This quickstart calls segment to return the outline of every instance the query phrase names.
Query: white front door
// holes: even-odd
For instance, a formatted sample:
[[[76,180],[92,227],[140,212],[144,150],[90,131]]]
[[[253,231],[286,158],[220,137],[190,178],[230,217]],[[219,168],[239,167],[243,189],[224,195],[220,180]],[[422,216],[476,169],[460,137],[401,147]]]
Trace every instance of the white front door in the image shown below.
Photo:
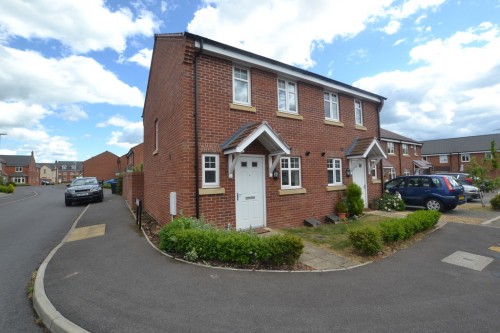
[[[242,229],[256,228],[265,226],[265,200],[264,156],[246,156],[240,156],[237,162],[235,169],[236,208],[236,229]]]
[[[354,160],[350,160],[350,168],[352,171],[353,182],[361,187],[362,193],[362,198],[364,201],[364,208],[368,208],[367,185],[366,163],[366,159],[358,159]]]

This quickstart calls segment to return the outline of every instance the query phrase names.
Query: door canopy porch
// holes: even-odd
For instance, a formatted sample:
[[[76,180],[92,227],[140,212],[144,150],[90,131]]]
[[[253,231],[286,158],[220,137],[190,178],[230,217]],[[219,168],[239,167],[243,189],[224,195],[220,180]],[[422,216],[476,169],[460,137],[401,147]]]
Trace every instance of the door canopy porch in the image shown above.
[[[376,138],[356,138],[346,152],[346,156],[348,160],[360,159],[375,160],[377,164],[381,159],[386,159],[387,157],[382,148],[380,144]]]
[[[220,145],[221,149],[229,159],[229,177],[233,178],[234,169],[239,158],[240,154],[244,153],[246,148],[256,140],[258,140],[269,152],[269,176],[272,177],[273,170],[275,169],[282,155],[290,155],[290,148],[269,125],[266,121],[260,122],[251,122],[247,123],[234,132],[232,136],[228,138],[225,142]]]

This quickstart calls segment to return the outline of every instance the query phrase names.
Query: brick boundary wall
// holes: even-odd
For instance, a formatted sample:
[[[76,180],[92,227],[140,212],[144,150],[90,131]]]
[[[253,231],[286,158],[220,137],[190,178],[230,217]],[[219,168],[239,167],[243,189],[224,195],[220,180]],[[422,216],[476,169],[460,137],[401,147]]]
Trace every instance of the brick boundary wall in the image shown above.
[[[129,173],[125,173],[123,176],[122,195],[132,209],[136,210],[136,198],[139,198],[140,200],[144,200],[144,173],[140,172],[133,172]]]

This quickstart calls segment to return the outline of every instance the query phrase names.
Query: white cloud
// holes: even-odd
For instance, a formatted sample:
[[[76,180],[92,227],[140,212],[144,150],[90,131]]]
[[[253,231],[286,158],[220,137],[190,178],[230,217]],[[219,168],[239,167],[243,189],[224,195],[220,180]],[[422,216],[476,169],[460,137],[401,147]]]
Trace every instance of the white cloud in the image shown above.
[[[43,104],[76,103],[80,102],[95,103],[107,103],[115,105],[123,105],[143,107],[143,94],[138,88],[130,86],[119,80],[115,74],[107,70],[94,59],[80,56],[70,56],[62,59],[46,58],[34,51],[22,51],[0,45],[0,96],[0,100],[15,100]]]
[[[117,146],[124,148],[130,148],[142,142],[143,140],[143,125],[142,121],[136,122],[132,122],[126,119],[120,115],[115,115],[106,121],[97,124],[96,126],[101,128],[108,127],[117,127],[121,129],[111,132],[111,137],[106,144]]]
[[[8,0],[1,0],[0,5],[0,26],[5,38],[11,36],[17,36],[29,39],[37,38],[57,40],[71,48],[75,52],[82,53],[110,48],[120,53],[126,49],[127,38],[134,36],[152,36],[159,23],[155,21],[153,13],[140,9],[136,16],[129,8],[121,7],[116,11],[110,11],[102,0],[87,0],[83,1],[61,0],[32,0],[28,1]]]
[[[47,116],[52,114],[52,111],[49,110],[40,105],[36,104],[29,105],[22,102],[4,102],[0,101],[0,113],[3,117],[0,117],[0,128],[7,128],[24,126],[29,127],[39,124],[39,122]]]
[[[464,31],[460,31],[445,39],[433,39],[410,50],[410,63],[416,68],[411,71],[396,71],[381,73],[372,77],[360,79],[354,85],[364,89],[378,93],[388,98],[385,106],[381,114],[383,127],[420,140],[442,137],[461,136],[476,132],[491,133],[497,128],[500,117],[500,109],[497,104],[500,93],[500,27],[487,22]],[[478,121],[471,121],[471,119],[479,120],[481,128],[477,128]]]
[[[128,59],[130,62],[134,62],[146,68],[149,68],[151,63],[152,55],[152,50],[150,49],[143,49]]]
[[[410,16],[425,10],[433,10],[446,0],[413,0],[405,1],[401,4],[393,5],[394,0],[364,0],[342,1],[318,0],[313,1],[305,0],[290,1],[268,0],[244,0],[235,2],[230,0],[205,0],[203,4],[187,27],[188,31],[237,47],[287,63],[307,68],[313,67],[315,63],[311,56],[312,52],[326,43],[331,43],[337,38],[351,38],[365,30],[367,25],[388,19],[390,23],[382,30],[389,34],[393,34],[399,30],[401,25],[400,21]]]
[[[63,119],[68,121],[75,122],[84,119],[88,119],[88,114],[78,106],[76,105],[69,105],[67,106],[63,106],[63,111],[58,114],[59,117]]]

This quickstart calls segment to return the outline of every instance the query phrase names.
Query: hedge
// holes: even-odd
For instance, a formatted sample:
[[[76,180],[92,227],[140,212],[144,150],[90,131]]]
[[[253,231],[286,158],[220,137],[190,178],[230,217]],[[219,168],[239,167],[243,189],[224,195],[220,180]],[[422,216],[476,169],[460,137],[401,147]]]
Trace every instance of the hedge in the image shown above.
[[[212,225],[199,221],[194,218],[181,216],[162,228],[159,234],[160,242],[159,246],[161,251],[183,254],[186,260],[210,260],[243,265],[293,265],[298,261],[304,246],[300,238],[290,235],[277,235],[261,237],[251,232],[241,232],[234,230],[217,229]]]
[[[15,189],[14,185],[10,184],[8,186],[0,185],[0,192],[7,193],[13,193],[14,191],[14,187]]]
[[[363,255],[373,255],[379,252],[382,247],[382,243],[387,244],[409,239],[419,232],[429,229],[435,225],[439,220],[441,213],[436,211],[430,211],[423,210],[416,211],[401,219],[392,219],[381,222],[377,227],[368,225],[358,228],[349,230],[349,238],[355,249]]]

